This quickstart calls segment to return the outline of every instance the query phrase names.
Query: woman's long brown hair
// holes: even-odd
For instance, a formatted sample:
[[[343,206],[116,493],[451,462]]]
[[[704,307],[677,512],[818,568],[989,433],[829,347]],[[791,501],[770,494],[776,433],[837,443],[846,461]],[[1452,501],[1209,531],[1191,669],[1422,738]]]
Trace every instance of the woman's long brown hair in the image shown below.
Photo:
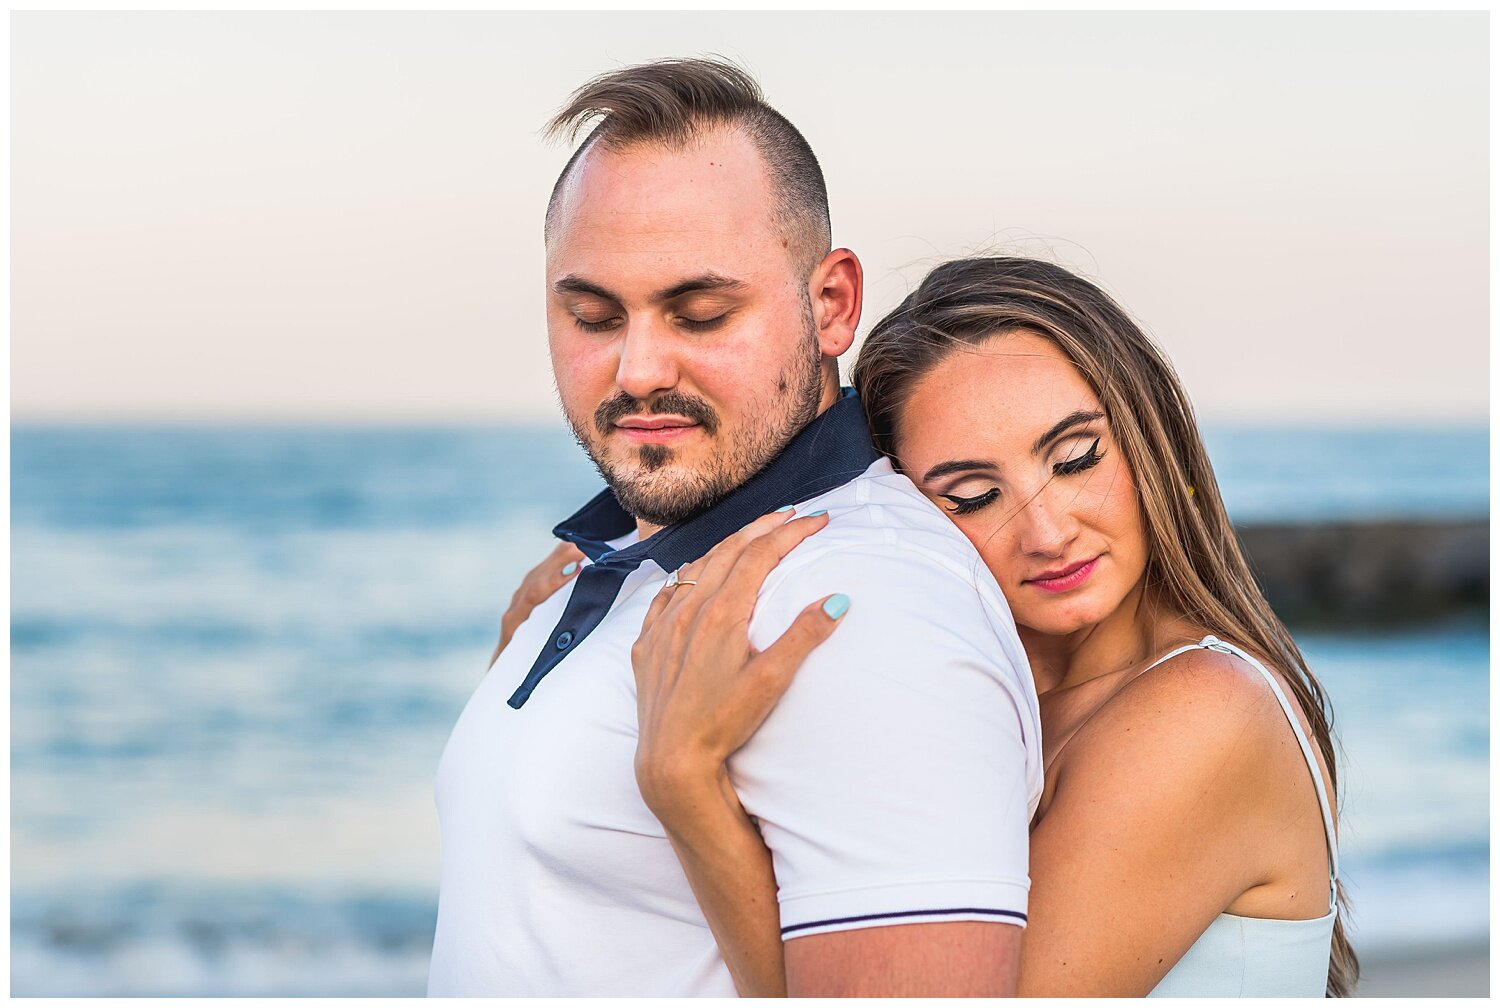
[[[1311,729],[1337,794],[1337,764],[1328,699],[1288,631],[1269,606],[1247,562],[1226,511],[1190,403],[1171,365],[1131,318],[1102,290],[1056,265],[1026,258],[986,257],[945,262],[870,332],[852,371],[877,446],[894,460],[901,415],[917,382],[955,350],[977,346],[1000,334],[1023,329],[1052,341],[1094,388],[1137,484],[1148,542],[1145,586],[1153,600],[1225,640],[1238,643],[1282,671]],[[1347,903],[1341,883],[1326,994],[1348,997],[1357,982],[1360,968],[1343,924]]]

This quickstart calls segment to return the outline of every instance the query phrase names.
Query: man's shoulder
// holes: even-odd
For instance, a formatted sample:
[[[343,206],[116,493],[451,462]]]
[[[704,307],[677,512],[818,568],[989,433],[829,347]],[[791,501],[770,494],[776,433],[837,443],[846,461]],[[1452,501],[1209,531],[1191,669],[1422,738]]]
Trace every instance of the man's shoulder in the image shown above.
[[[852,609],[838,632],[820,649],[830,654],[858,654],[860,663],[909,662],[919,656],[923,664],[955,660],[1011,678],[1024,678],[1027,665],[1008,603],[972,543],[903,476],[874,466],[858,479],[797,507],[800,514],[826,508],[831,518],[827,526],[796,547],[767,579],[758,601],[751,632],[757,646],[765,647],[809,604],[833,592],[849,595]]]
[[[999,591],[973,544],[907,479],[882,460],[856,479],[798,505],[796,513],[806,515],[822,509],[829,513],[829,525],[796,548],[767,583],[767,591],[825,565],[857,562],[862,569],[878,573],[886,571],[901,579],[916,575],[922,583],[953,581],[997,595]]]

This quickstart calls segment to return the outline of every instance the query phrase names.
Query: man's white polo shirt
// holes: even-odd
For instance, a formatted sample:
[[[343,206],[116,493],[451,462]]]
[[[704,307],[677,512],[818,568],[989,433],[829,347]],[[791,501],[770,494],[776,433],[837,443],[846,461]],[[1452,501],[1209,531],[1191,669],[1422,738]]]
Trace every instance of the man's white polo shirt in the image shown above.
[[[763,727],[730,761],[731,780],[774,855],[784,938],[890,924],[969,920],[1024,924],[1027,892],[1027,827],[1043,786],[1035,690],[1006,603],[969,541],[883,459],[809,500],[796,487],[815,485],[822,444],[868,442],[857,400],[847,396],[811,424],[755,482],[749,516],[734,515],[737,494],[719,506],[739,520],[767,511],[767,496],[830,512],[830,525],[802,544],[771,574],[759,598],[750,637],[762,649],[776,639],[807,604],[834,591],[849,594],[852,606],[831,638],[813,652]],[[734,986],[663,829],[640,799],[632,769],[637,736],[634,678],[629,654],[648,606],[668,572],[648,558],[623,579],[603,618],[575,640],[578,579],[534,611],[481,683],[452,732],[438,772],[437,797],[442,833],[442,887],[429,986],[431,995],[734,995]],[[613,555],[594,542],[601,566]]]

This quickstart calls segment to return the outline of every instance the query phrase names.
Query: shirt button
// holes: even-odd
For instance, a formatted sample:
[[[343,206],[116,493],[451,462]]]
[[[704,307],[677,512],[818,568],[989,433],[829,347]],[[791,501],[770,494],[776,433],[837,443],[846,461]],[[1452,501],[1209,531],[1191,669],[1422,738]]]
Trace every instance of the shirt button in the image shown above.
[[[560,651],[565,650],[570,646],[574,639],[574,635],[572,631],[565,631],[556,638],[555,645],[556,649]]]

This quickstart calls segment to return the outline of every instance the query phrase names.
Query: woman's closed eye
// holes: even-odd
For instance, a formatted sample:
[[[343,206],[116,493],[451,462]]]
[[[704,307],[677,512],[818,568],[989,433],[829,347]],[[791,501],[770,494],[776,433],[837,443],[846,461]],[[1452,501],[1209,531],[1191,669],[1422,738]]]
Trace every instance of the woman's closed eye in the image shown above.
[[[970,514],[993,503],[999,496],[1000,492],[998,487],[993,487],[989,490],[976,496],[971,497],[943,494],[938,496],[952,503],[952,507],[945,508],[950,514],[961,515]]]
[[[1054,473],[1065,476],[1078,474],[1093,468],[1102,460],[1105,454],[1098,451],[1101,439],[1096,437],[1084,453],[1071,459],[1058,463],[1053,466]]]

